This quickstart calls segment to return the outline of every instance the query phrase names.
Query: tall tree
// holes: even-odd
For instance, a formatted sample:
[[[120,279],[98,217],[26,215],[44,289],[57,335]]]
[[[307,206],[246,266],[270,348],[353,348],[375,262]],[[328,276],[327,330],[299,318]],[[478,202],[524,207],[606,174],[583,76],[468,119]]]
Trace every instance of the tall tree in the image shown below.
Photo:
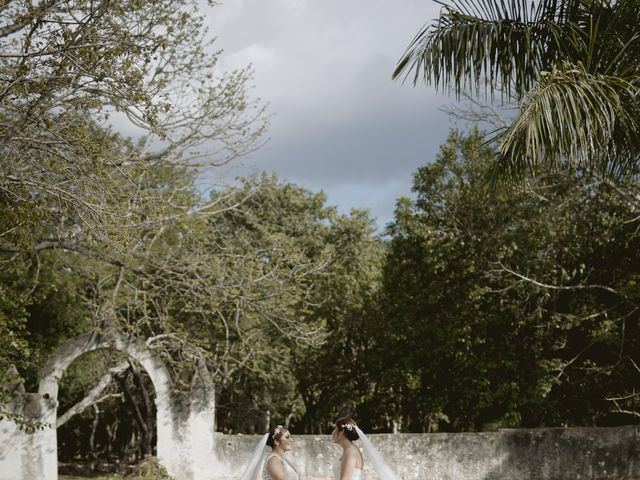
[[[179,294],[187,305],[205,305],[209,296],[198,272],[201,257],[210,253],[193,249],[202,245],[188,237],[204,217],[217,215],[216,204],[204,201],[194,183],[203,168],[223,164],[256,147],[267,123],[262,106],[247,96],[248,68],[224,74],[216,67],[220,52],[214,49],[195,0],[173,0],[122,2],[109,0],[37,1],[17,0],[0,5],[0,200],[0,347],[0,377],[9,363],[28,364],[29,333],[25,327],[27,320],[31,331],[43,331],[55,313],[38,308],[55,295],[55,286],[67,285],[82,308],[83,326],[96,329],[117,328],[144,338],[154,337],[169,350],[184,347],[189,339],[172,335],[170,317],[180,312],[174,308]],[[107,126],[115,123],[120,131],[140,132],[136,140],[127,139]],[[31,347],[54,348],[53,341],[45,345],[31,337]],[[74,329],[62,330],[52,337],[59,342]]]
[[[234,297],[220,310],[228,316],[230,328],[215,343],[228,346],[229,350],[218,349],[216,364],[224,381],[218,411],[219,426],[227,431],[262,431],[270,421],[281,421],[296,431],[317,432],[323,429],[333,410],[345,399],[360,396],[368,391],[364,354],[371,337],[369,318],[379,282],[382,245],[373,235],[373,223],[366,212],[354,211],[349,215],[339,215],[334,207],[327,206],[325,196],[273,177],[264,175],[247,179],[233,192],[238,198],[247,198],[240,207],[210,220],[211,230],[209,237],[228,252],[230,263],[239,258],[227,281],[254,291],[254,296]],[[259,246],[264,254],[257,265],[262,271],[247,270],[247,257],[238,254]],[[222,338],[235,339],[238,324],[252,333],[246,340],[227,343]],[[272,328],[260,328],[260,318],[268,315]],[[261,285],[256,280],[269,276]],[[288,295],[281,294],[287,285]],[[285,337],[280,329],[290,332]],[[243,363],[233,359],[248,359]]]
[[[337,409],[348,400],[357,401],[363,420],[368,418],[370,403],[377,401],[369,367],[369,356],[377,334],[376,327],[379,314],[379,295],[382,278],[382,266],[385,250],[382,240],[375,236],[373,223],[367,212],[354,210],[351,215],[335,218],[326,240],[335,250],[335,255],[326,271],[319,279],[314,290],[315,303],[308,311],[310,316],[327,327],[326,339],[319,349],[294,350],[292,365],[298,392],[304,405],[298,429],[307,433],[324,433]]]

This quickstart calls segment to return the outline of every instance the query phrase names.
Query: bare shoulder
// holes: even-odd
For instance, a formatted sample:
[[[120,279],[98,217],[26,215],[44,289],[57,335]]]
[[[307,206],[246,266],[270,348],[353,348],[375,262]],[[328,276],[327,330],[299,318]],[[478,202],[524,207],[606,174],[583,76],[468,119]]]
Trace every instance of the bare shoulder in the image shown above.
[[[353,467],[361,469],[363,465],[363,458],[361,452],[354,444],[353,448],[350,448],[344,451],[342,458],[343,465],[348,465]]]

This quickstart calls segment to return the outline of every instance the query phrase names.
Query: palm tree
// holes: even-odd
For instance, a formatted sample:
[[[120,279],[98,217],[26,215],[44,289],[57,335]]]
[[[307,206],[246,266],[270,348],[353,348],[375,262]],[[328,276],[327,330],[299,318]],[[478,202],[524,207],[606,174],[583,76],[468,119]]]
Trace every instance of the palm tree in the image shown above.
[[[640,170],[640,0],[451,0],[443,5],[439,19],[423,28],[412,41],[393,74],[393,78],[412,78],[415,85],[421,78],[428,84],[454,92],[459,97],[462,92],[497,94],[519,104],[518,116],[495,136],[499,152],[495,171],[500,176],[517,179],[545,168],[582,168],[607,176],[636,175]]]

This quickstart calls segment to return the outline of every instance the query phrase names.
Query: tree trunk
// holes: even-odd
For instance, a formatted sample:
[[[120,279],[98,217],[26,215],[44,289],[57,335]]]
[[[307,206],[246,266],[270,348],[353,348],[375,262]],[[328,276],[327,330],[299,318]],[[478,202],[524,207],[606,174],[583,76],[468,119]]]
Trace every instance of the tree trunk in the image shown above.
[[[131,406],[133,410],[134,414],[134,419],[139,430],[141,434],[141,443],[146,434],[146,423],[141,412],[139,407],[133,396],[129,387],[127,384],[127,380],[128,374],[123,378],[118,377],[118,380],[127,400]],[[133,433],[131,437],[135,437],[135,433]]]
[[[141,375],[136,365],[130,362],[130,370],[133,374],[134,381],[139,389],[143,400],[143,409],[140,408],[127,384],[127,377],[118,380],[127,400],[133,409],[134,413],[134,418],[139,429],[141,437],[139,445],[141,458],[147,455],[153,455],[153,441],[155,430],[155,417],[150,397],[147,390],[144,385]]]
[[[96,451],[95,444],[95,436],[97,428],[99,421],[100,411],[98,407],[94,404],[93,406],[95,414],[94,421],[93,419],[91,432],[89,440],[90,456],[92,460],[92,471],[98,456]]]
[[[134,376],[134,379],[139,389],[143,399],[144,411],[144,418],[143,416],[144,425],[142,443],[142,452],[144,456],[153,454],[153,444],[155,429],[155,417],[152,400],[144,384],[142,376],[138,368],[134,363],[130,362],[131,369]]]

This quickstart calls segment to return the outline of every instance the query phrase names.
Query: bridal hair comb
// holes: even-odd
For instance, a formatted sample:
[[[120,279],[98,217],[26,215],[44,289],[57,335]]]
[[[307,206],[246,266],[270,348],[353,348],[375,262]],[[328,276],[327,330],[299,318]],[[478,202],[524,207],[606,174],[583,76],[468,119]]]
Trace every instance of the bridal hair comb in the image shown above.
[[[274,440],[279,436],[281,432],[284,427],[280,425],[277,425],[275,429],[273,434],[271,436]]]
[[[346,429],[350,431],[355,431],[355,426],[352,424],[350,424],[346,423],[348,424],[343,424],[342,427],[344,429]]]

